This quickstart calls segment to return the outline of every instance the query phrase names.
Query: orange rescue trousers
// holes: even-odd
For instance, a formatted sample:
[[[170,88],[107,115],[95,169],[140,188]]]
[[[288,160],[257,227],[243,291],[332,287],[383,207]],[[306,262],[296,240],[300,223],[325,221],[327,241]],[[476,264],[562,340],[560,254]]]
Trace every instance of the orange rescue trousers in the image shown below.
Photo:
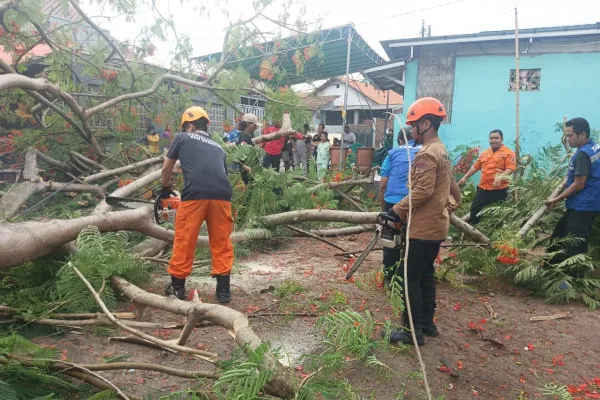
[[[222,200],[194,200],[182,201],[177,210],[175,225],[175,236],[172,254],[167,271],[171,275],[177,278],[184,279],[191,274],[195,253],[198,235],[204,221],[206,221],[208,232],[210,249],[212,257],[212,275],[229,275],[233,265],[234,257],[233,246],[230,237],[234,226],[231,214],[231,202]]]

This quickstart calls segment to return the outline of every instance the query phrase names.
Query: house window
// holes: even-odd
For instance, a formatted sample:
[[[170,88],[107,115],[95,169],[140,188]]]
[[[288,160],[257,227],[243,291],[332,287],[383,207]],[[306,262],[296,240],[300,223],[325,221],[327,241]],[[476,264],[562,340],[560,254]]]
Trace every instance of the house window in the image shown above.
[[[520,69],[519,85],[520,91],[540,91],[541,73],[541,69]],[[516,70],[512,68],[510,72],[509,83],[509,91],[516,91]]]
[[[211,121],[209,125],[209,133],[211,134],[215,132],[219,133],[223,131],[223,125],[225,121],[226,117],[225,112],[225,108],[222,104],[214,103],[207,103],[195,101],[195,105],[202,107],[209,115]]]
[[[256,107],[260,107],[264,108],[265,106],[265,101],[257,98],[251,97],[241,96],[240,101],[241,104]]]

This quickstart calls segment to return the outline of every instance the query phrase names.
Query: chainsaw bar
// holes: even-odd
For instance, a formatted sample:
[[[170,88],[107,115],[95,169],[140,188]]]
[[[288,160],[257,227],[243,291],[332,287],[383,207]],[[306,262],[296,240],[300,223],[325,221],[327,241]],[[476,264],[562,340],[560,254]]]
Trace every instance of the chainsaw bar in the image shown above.
[[[381,232],[378,228],[373,238],[369,243],[365,249],[354,263],[351,268],[348,272],[346,276],[346,280],[349,280],[357,270],[378,241],[381,234]]]
[[[106,203],[111,206],[116,207],[131,209],[135,209],[147,205],[153,205],[155,201],[133,199],[129,198],[124,198],[109,196],[105,198]]]

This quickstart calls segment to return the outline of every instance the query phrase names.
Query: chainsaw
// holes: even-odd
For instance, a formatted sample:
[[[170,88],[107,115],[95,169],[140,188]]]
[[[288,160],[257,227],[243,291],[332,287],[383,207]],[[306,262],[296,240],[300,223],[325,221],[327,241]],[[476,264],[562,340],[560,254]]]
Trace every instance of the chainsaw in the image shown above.
[[[363,252],[361,253],[348,272],[346,276],[346,280],[350,279],[358,269],[376,244],[379,242],[382,247],[386,248],[399,249],[401,253],[401,258],[403,257],[403,253],[405,246],[406,227],[404,222],[398,220],[392,216],[384,212],[378,214],[376,222],[376,230],[375,234]]]
[[[175,196],[172,195],[168,198],[160,198],[160,189],[153,189],[152,193],[155,201],[137,199],[125,198],[111,196],[107,196],[105,199],[106,203],[114,207],[133,209],[149,205],[153,206],[155,221],[161,225],[167,222],[174,223],[177,209],[181,201],[181,198],[177,192]]]

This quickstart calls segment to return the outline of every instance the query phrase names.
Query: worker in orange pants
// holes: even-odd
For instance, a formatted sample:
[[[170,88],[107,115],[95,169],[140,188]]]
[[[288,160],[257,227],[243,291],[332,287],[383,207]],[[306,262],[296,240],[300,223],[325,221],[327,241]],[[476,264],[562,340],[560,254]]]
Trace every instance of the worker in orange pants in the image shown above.
[[[191,273],[199,231],[203,223],[207,224],[212,262],[212,276],[217,279],[216,296],[220,303],[228,303],[230,299],[230,277],[234,256],[230,235],[233,229],[233,220],[231,214],[231,204],[232,188],[227,176],[226,155],[222,147],[209,136],[208,131],[209,117],[205,110],[200,107],[191,107],[182,115],[182,128],[185,132],[178,134],[173,141],[163,165],[162,174],[162,189],[160,197],[169,198],[173,193],[170,185],[172,170],[177,160],[180,161],[184,179],[184,186],[181,202],[177,209],[175,224],[175,237],[172,255],[168,268],[172,282],[166,287],[166,294],[174,295],[180,299],[186,299],[185,280]]]

